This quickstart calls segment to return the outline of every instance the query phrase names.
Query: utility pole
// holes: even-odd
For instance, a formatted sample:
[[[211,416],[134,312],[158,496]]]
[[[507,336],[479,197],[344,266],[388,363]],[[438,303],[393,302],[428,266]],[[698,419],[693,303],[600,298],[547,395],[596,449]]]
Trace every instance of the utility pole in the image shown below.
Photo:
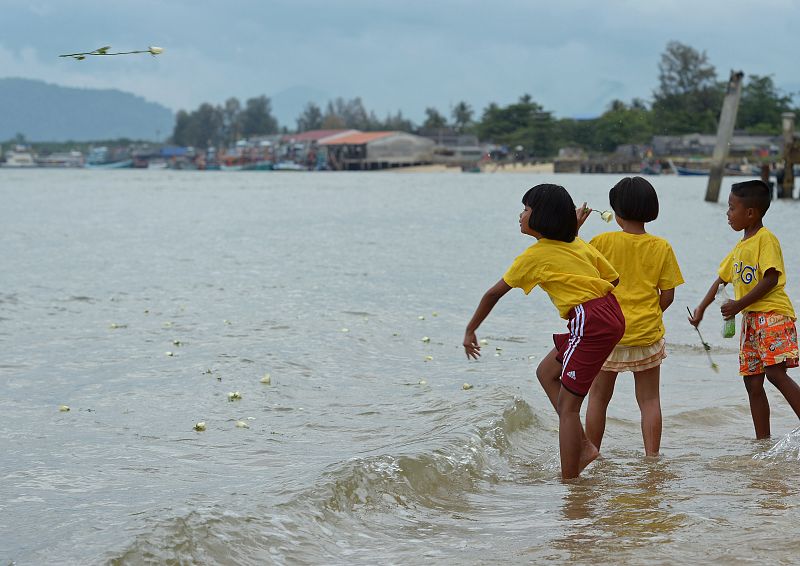
[[[706,202],[717,202],[719,195],[722,178],[736,119],[741,92],[741,85],[744,73],[740,71],[731,71],[719,121],[716,143],[712,157],[708,184],[705,198]]]
[[[794,162],[800,159],[800,143],[796,143],[794,139],[795,121],[795,114],[792,112],[786,112],[782,114],[782,124],[784,147],[784,173],[782,187],[782,191],[778,191],[782,198],[792,198],[794,186],[794,174],[793,170]]]

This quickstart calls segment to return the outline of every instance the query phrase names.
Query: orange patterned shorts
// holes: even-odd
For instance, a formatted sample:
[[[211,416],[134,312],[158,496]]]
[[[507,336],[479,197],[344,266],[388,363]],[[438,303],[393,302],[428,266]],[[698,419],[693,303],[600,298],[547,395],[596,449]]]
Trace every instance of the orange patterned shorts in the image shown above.
[[[745,376],[763,374],[766,367],[786,362],[786,368],[798,367],[798,348],[797,333],[794,320],[784,315],[771,312],[746,312],[743,316],[739,355],[740,375]]]

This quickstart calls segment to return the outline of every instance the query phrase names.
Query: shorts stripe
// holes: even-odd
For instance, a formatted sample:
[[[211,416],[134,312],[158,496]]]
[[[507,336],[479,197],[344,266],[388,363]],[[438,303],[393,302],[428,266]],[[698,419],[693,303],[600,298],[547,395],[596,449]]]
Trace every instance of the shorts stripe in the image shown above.
[[[571,357],[577,348],[583,336],[585,315],[583,305],[579,305],[575,307],[575,317],[570,322],[570,338],[568,348],[564,355],[563,367],[566,368]]]

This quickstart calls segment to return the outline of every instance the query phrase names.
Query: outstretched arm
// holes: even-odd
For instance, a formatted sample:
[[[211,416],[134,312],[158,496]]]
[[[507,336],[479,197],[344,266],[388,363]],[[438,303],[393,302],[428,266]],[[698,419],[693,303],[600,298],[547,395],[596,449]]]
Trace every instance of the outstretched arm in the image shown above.
[[[502,278],[490,288],[483,296],[476,310],[468,324],[465,333],[463,344],[467,358],[477,359],[480,355],[480,347],[475,332],[482,322],[486,318],[500,298],[506,294],[511,288]]]
[[[740,299],[727,301],[721,306],[721,312],[724,318],[731,318],[746,308],[760,299],[778,284],[779,273],[776,269],[770,268],[765,273],[761,280],[757,283],[754,288]]]
[[[688,319],[693,326],[698,327],[699,323],[702,321],[705,310],[714,300],[718,288],[720,284],[726,284],[719,276],[711,286],[699,305],[694,310],[692,314]]]

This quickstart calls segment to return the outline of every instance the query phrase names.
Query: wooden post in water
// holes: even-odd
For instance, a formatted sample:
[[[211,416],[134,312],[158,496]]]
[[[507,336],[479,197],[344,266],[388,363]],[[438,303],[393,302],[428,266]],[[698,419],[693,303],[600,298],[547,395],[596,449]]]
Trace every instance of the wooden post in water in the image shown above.
[[[782,187],[782,191],[778,191],[782,198],[792,198],[794,187],[794,173],[793,168],[794,164],[795,150],[794,132],[795,128],[795,114],[791,112],[782,113],[782,124],[784,147],[784,173]]]
[[[712,157],[705,201],[710,202],[717,202],[719,195],[724,169],[735,124],[741,92],[741,84],[745,73],[731,71],[719,121],[716,143]]]

